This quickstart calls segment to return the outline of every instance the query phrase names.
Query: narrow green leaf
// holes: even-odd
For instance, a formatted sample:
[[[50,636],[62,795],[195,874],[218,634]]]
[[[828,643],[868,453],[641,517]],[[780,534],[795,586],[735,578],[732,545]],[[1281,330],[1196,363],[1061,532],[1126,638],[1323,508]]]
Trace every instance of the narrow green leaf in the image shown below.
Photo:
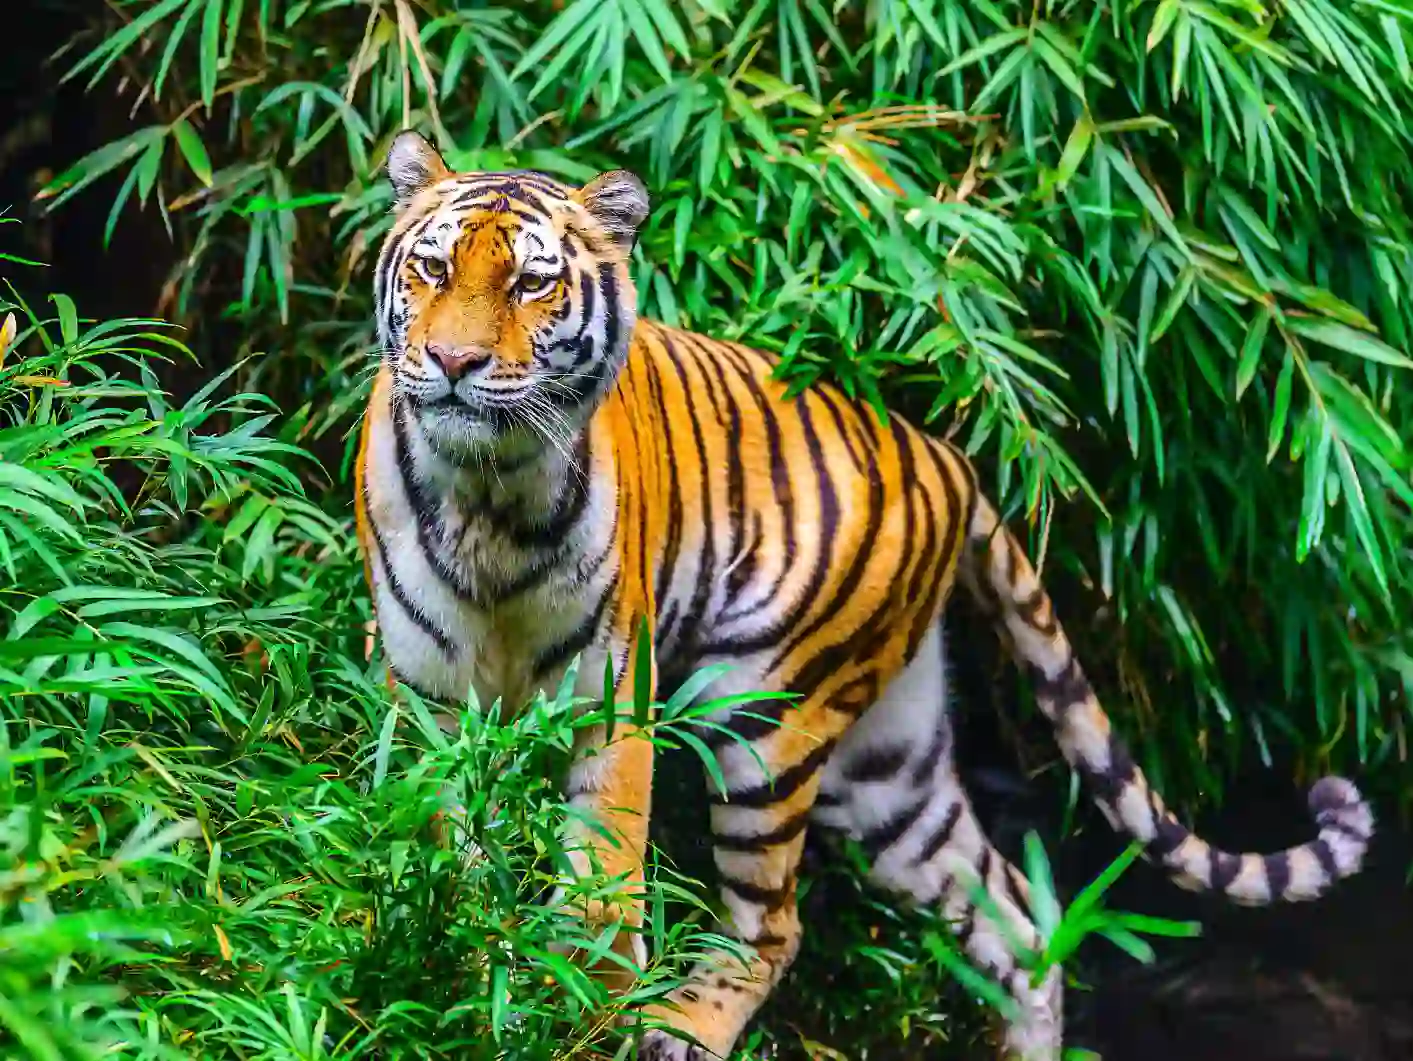
[[[382,788],[387,779],[393,740],[399,716],[398,704],[392,703],[389,707],[381,725],[374,757],[374,772],[371,787],[375,790]]]
[[[1295,364],[1293,351],[1287,349],[1283,361],[1282,368],[1275,385],[1272,416],[1268,431],[1267,453],[1265,459],[1268,464],[1273,459],[1285,436],[1287,419],[1291,398],[1292,383]]]
[[[654,673],[653,657],[654,653],[653,632],[647,616],[643,615],[638,623],[634,678],[634,723],[640,729],[646,729],[651,722],[651,707],[655,692],[653,679]]]
[[[1235,399],[1240,400],[1256,374],[1272,318],[1269,308],[1262,307],[1257,313],[1250,326],[1242,346],[1236,373],[1235,390]]]
[[[210,159],[205,147],[196,131],[186,119],[179,119],[171,128],[181,152],[192,172],[205,186],[210,187],[212,182],[212,171]]]
[[[209,114],[213,103],[220,70],[220,54],[222,19],[222,0],[206,0],[203,18],[199,65],[201,99]]]
[[[940,80],[955,72],[973,65],[988,57],[1026,40],[1028,33],[1024,28],[1017,28],[1000,33],[991,35],[953,60],[936,73],[935,77]]]
[[[78,321],[77,312],[74,302],[66,295],[55,293],[50,296],[56,307],[59,319],[61,338],[64,345],[71,346],[78,341]]]
[[[1372,335],[1335,321],[1291,315],[1286,320],[1287,327],[1296,334],[1331,348],[1374,362],[1403,369],[1413,368],[1413,360]]]
[[[1178,15],[1181,9],[1181,0],[1161,0],[1156,9],[1145,42],[1145,51],[1151,52],[1160,45],[1167,35]]]

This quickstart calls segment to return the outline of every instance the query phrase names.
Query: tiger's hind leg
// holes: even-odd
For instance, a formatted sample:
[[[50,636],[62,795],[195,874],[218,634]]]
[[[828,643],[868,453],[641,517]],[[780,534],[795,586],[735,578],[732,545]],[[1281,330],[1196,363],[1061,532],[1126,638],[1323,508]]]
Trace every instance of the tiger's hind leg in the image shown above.
[[[946,669],[940,622],[929,634],[913,662],[889,685],[880,699],[842,739],[824,771],[812,819],[817,826],[837,830],[859,842],[869,856],[873,884],[938,912],[948,921],[973,964],[1001,984],[1018,1004],[1018,1014],[1007,1023],[1005,1044],[1008,1055],[1027,1061],[1060,1061],[1062,1032],[1062,984],[1060,970],[1054,967],[1037,987],[1031,984],[1029,972],[1019,964],[1010,939],[1027,948],[1035,946],[1039,935],[1028,912],[1027,880],[987,839],[954,770],[946,688]],[[979,878],[1006,927],[1002,928],[973,901],[971,887]]]
[[[739,1036],[799,952],[801,929],[796,903],[796,875],[822,769],[838,735],[853,719],[849,713],[832,709],[826,699],[806,699],[790,709],[780,726],[747,717],[732,720],[731,727],[742,740],[706,731],[726,790],[712,786],[711,825],[714,861],[720,880],[720,896],[726,915],[720,930],[747,945],[755,955],[745,963],[727,950],[709,954],[691,970],[687,983],[669,996],[668,1005],[647,1007],[642,1014],[667,1027],[645,1032],[639,1044],[638,1061],[707,1061],[728,1055]],[[773,686],[760,672],[744,665],[711,685],[711,696]]]

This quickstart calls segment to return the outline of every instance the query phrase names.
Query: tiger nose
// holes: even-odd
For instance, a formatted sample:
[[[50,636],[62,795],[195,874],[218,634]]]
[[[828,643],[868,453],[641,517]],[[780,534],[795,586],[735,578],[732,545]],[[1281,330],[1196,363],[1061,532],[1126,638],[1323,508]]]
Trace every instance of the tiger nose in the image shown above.
[[[453,347],[441,344],[428,344],[426,348],[428,355],[438,363],[449,380],[456,381],[468,373],[478,371],[488,365],[492,358],[492,354],[479,346]]]

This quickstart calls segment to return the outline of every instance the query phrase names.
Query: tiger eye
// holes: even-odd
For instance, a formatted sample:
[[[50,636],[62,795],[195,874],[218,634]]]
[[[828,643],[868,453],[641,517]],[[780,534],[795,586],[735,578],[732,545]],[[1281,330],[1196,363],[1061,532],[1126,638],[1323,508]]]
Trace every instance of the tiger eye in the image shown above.
[[[529,294],[538,294],[550,288],[555,282],[555,278],[546,276],[531,274],[522,274],[517,283],[522,293]]]

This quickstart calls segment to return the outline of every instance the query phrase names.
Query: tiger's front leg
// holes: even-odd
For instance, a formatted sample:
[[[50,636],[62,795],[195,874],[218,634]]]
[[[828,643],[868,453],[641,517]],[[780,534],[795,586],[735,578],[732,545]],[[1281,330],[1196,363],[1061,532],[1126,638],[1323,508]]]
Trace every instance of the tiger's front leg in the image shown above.
[[[591,936],[617,925],[619,931],[613,942],[613,951],[640,969],[647,955],[642,939],[644,867],[651,807],[654,749],[646,734],[630,722],[619,719],[610,740],[604,723],[579,730],[565,789],[571,812],[567,830],[567,845],[571,872],[578,881],[591,877],[597,871],[610,881],[618,880],[615,894],[567,903],[582,917]],[[620,962],[606,959],[590,971],[614,992],[628,989],[636,975]],[[620,716],[624,705],[632,703],[636,692],[633,661],[630,657],[614,693]],[[611,658],[628,658],[628,653],[611,653]],[[580,674],[592,674],[595,668],[585,667]]]
[[[669,996],[668,1005],[649,1007],[642,1015],[661,1027],[643,1032],[638,1061],[705,1061],[728,1054],[737,1038],[796,957],[802,937],[796,902],[796,878],[809,816],[819,789],[822,768],[847,718],[818,699],[804,701],[787,711],[785,722],[751,741],[750,749],[733,737],[712,741],[726,789],[715,793],[711,813],[713,853],[726,915],[723,930],[755,952],[745,963],[726,950],[711,954],[691,971],[688,982]],[[742,728],[759,728],[751,718]]]

